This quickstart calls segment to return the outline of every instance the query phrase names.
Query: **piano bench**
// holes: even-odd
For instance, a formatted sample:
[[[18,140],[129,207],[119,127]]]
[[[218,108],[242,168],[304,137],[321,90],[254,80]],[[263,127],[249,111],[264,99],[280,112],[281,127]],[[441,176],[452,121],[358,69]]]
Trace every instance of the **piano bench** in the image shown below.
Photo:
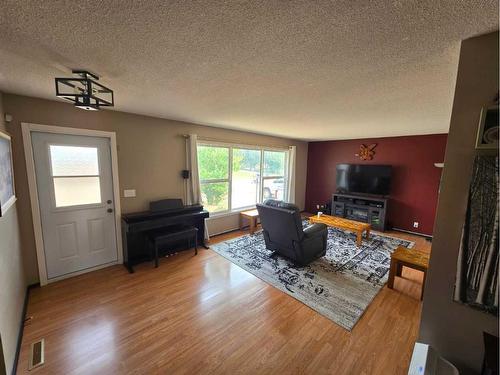
[[[196,227],[184,225],[176,225],[164,228],[158,230],[154,230],[147,233],[148,242],[152,246],[154,253],[155,267],[158,267],[159,260],[158,259],[158,253],[160,248],[173,241],[176,241],[186,239],[188,240],[188,248],[192,247],[191,246],[191,240],[194,239],[195,255],[198,253],[197,246],[198,229]]]

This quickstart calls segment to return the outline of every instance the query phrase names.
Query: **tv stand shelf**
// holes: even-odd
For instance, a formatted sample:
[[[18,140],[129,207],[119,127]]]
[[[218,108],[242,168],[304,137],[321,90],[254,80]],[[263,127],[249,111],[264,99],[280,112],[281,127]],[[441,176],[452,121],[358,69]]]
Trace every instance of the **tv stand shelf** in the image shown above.
[[[387,198],[362,195],[346,194],[341,194],[340,193],[332,195],[332,204],[331,215],[358,221],[369,223],[374,230],[384,231],[386,227],[386,214],[388,202]]]

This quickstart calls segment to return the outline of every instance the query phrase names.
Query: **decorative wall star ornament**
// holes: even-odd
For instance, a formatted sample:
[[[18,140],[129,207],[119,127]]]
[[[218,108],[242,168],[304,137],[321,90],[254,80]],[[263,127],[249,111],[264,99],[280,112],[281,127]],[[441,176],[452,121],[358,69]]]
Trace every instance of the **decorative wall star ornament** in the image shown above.
[[[362,160],[372,160],[375,154],[374,150],[377,145],[376,143],[368,146],[367,146],[363,144],[361,145],[359,151],[355,156],[357,156]]]

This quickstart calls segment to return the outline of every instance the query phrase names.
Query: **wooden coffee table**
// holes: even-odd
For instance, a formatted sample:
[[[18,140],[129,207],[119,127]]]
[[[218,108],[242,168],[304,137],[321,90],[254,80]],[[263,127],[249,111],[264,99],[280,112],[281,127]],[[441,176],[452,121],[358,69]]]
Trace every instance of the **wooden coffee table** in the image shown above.
[[[423,299],[424,289],[427,271],[429,263],[429,254],[416,249],[409,249],[400,245],[391,255],[391,260],[390,271],[388,281],[388,288],[393,289],[395,276],[401,276],[403,266],[422,271],[424,274],[423,282],[421,292],[421,300]]]
[[[347,219],[323,214],[323,215],[319,217],[316,215],[309,217],[310,224],[317,223],[322,223],[328,226],[350,231],[355,232],[357,236],[357,244],[359,247],[362,243],[362,238],[363,232],[366,232],[366,239],[369,239],[371,224],[359,222]]]
[[[251,234],[254,234],[257,224],[257,219],[259,218],[259,214],[257,209],[252,209],[254,210],[244,211],[240,212],[239,226],[241,230],[243,227],[243,220],[244,218],[248,220]]]

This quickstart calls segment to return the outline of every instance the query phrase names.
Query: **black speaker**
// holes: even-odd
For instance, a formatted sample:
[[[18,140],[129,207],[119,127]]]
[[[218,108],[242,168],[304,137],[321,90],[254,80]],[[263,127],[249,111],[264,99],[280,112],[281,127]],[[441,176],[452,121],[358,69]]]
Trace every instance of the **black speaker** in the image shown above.
[[[182,178],[184,179],[188,179],[190,176],[190,171],[188,170],[182,170],[181,173]]]

